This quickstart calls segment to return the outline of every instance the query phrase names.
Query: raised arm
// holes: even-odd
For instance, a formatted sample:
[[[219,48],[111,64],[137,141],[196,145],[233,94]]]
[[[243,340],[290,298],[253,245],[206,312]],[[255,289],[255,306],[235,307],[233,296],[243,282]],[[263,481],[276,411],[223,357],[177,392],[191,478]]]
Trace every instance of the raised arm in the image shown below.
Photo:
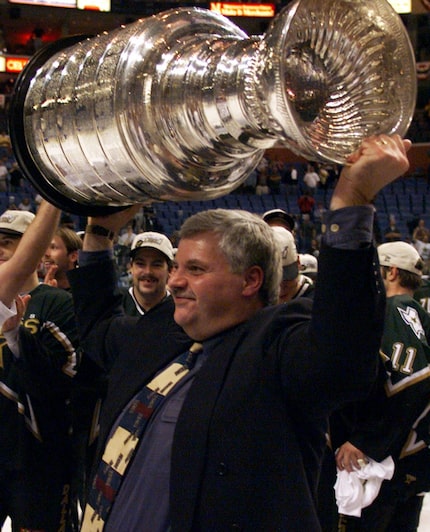
[[[334,407],[342,406],[346,400],[357,400],[367,394],[375,378],[384,317],[385,293],[380,275],[376,251],[373,245],[373,209],[370,202],[382,188],[402,175],[410,166],[406,155],[411,143],[398,137],[384,135],[365,139],[360,147],[349,159],[349,164],[344,167],[333,194],[330,209],[325,213],[321,251],[319,256],[318,279],[315,292],[310,332],[312,343],[308,359],[303,359],[301,344],[288,360],[289,368],[295,370],[294,375],[304,375],[294,381],[299,387],[295,390],[293,384],[291,393],[316,409],[320,407],[329,411]],[[317,405],[313,399],[316,395],[320,398]],[[306,363],[306,372],[301,366]]]
[[[13,256],[0,266],[0,300],[9,308],[18,294],[23,284],[26,280],[36,269],[52,239],[59,222],[61,211],[44,200],[43,200],[33,221],[23,235],[17,248]]]

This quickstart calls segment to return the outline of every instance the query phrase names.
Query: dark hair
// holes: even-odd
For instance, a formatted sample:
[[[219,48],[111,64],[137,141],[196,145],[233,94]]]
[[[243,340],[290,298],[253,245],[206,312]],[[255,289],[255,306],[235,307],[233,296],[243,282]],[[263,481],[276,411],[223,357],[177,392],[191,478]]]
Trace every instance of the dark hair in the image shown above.
[[[403,269],[397,268],[399,275],[399,284],[404,288],[409,289],[413,291],[417,290],[421,285],[421,276]],[[422,269],[423,265],[420,260],[415,266],[418,269]],[[391,267],[389,266],[381,266],[386,273]]]

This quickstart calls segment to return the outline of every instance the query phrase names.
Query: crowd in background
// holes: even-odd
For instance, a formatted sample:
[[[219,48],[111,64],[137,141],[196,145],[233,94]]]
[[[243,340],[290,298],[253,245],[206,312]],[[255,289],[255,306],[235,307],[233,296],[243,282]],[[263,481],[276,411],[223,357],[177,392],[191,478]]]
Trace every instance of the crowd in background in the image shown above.
[[[301,162],[288,163],[265,156],[243,184],[228,197],[218,203],[186,202],[192,206],[187,209],[182,202],[155,202],[142,208],[122,231],[115,243],[115,255],[125,284],[128,283],[127,273],[129,250],[134,236],[144,231],[157,231],[165,234],[176,245],[176,234],[181,224],[188,215],[209,207],[236,207],[261,214],[272,207],[280,207],[291,215],[295,222],[294,233],[298,252],[319,256],[322,218],[326,210],[341,169],[340,165],[327,163]],[[9,209],[26,210],[35,213],[42,198],[33,185],[24,176],[14,156],[9,136],[5,130],[0,130],[0,207],[2,211]],[[375,202],[375,236],[377,243],[399,240],[417,243],[418,249],[427,263],[430,259],[429,241],[426,222],[421,216],[422,212],[398,212]],[[79,232],[85,227],[86,217],[64,212],[61,219],[61,224]],[[418,178],[428,187],[430,182],[430,164]],[[430,129],[430,119],[427,115],[426,123]],[[417,234],[417,225],[423,229]],[[230,201],[234,196],[234,204]]]

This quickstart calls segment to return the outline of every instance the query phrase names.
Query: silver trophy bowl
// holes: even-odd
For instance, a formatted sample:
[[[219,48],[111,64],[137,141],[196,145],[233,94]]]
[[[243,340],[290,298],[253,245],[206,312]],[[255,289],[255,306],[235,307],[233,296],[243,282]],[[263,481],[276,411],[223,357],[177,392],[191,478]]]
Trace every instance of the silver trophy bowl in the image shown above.
[[[387,0],[296,0],[278,14],[264,35],[249,37],[228,19],[201,8],[181,8],[167,11],[92,38],[73,37],[58,41],[35,55],[19,77],[12,100],[9,126],[14,152],[23,172],[43,197],[65,210],[79,214],[102,214],[132,204],[152,201],[213,199],[229,193],[242,183],[262,158],[266,149],[283,145],[309,160],[343,163],[365,136],[383,133],[404,135],[410,124],[416,103],[416,77],[414,53],[403,23]]]

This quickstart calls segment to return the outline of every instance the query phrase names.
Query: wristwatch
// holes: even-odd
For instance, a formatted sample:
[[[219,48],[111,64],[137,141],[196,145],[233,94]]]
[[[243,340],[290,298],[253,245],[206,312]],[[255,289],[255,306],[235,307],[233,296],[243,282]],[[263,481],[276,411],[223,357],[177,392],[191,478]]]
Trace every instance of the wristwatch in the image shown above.
[[[113,240],[115,235],[116,234],[112,231],[102,226],[98,225],[94,225],[88,224],[85,229],[85,233],[91,234],[95,234],[95,235],[107,237],[108,239]]]

